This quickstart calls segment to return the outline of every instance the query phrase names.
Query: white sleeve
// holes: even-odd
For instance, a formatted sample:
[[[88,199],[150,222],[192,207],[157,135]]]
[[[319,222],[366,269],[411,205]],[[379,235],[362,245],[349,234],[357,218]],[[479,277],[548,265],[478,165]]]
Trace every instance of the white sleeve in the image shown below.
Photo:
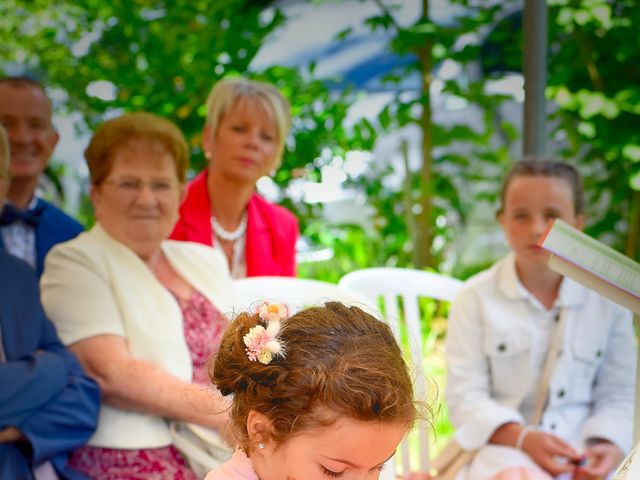
[[[483,347],[483,342],[485,335],[481,312],[482,308],[479,293],[469,286],[465,286],[452,304],[449,316],[446,341],[447,385],[445,393],[451,420],[456,430],[455,437],[464,449],[476,449],[487,443],[494,431],[500,426],[509,422],[524,423],[524,419],[518,410],[498,403],[490,395],[490,376],[489,361]]]
[[[631,313],[624,309],[615,306],[612,324],[609,334],[606,356],[596,375],[593,393],[594,402],[592,414],[583,425],[582,434],[584,440],[591,438],[604,438],[616,444],[626,453],[631,449],[631,444],[634,409],[637,349]]]
[[[48,317],[55,325],[60,338],[66,346],[84,339],[101,334],[111,334],[125,337],[125,333],[120,311],[117,305],[105,268],[100,267],[89,251],[85,252],[68,244],[60,244],[50,251],[46,258],[45,269],[41,279],[41,296],[43,305]]]

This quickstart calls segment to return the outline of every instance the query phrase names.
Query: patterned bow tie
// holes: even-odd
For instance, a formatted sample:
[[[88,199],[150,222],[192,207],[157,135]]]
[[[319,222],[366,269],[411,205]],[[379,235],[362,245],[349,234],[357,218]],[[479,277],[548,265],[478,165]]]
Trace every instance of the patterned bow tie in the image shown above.
[[[10,225],[17,221],[21,221],[33,227],[37,226],[42,216],[44,209],[44,205],[39,201],[35,208],[30,210],[25,210],[19,209],[9,203],[5,204],[0,215],[0,226]]]

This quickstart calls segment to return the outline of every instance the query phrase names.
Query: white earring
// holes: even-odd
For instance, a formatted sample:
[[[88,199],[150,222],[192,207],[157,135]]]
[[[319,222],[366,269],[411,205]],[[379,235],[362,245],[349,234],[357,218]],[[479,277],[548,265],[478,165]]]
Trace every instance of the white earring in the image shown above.
[[[259,447],[257,448],[261,450],[264,449],[265,447],[264,443],[260,442],[259,442],[257,446]]]

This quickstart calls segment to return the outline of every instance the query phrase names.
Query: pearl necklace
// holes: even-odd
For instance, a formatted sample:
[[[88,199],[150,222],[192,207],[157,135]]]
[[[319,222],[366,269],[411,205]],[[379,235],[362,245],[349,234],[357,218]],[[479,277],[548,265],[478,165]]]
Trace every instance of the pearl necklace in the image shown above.
[[[240,238],[245,234],[247,225],[247,212],[245,211],[241,219],[240,224],[236,230],[232,231],[228,231],[222,227],[215,217],[211,215],[211,225],[214,232],[216,236],[221,240],[225,241],[234,242]]]

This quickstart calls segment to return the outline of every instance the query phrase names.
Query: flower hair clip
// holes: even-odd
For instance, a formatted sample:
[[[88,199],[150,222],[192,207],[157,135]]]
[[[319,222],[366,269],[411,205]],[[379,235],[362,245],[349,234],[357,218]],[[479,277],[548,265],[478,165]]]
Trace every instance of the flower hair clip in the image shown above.
[[[287,319],[288,313],[288,309],[286,305],[282,304],[272,303],[265,301],[256,309],[256,313],[267,323],[266,329],[263,325],[257,325],[251,328],[247,334],[243,337],[247,355],[250,361],[257,361],[265,365],[269,364],[275,356],[284,356],[284,347],[281,341],[276,338],[280,332],[281,320]]]

